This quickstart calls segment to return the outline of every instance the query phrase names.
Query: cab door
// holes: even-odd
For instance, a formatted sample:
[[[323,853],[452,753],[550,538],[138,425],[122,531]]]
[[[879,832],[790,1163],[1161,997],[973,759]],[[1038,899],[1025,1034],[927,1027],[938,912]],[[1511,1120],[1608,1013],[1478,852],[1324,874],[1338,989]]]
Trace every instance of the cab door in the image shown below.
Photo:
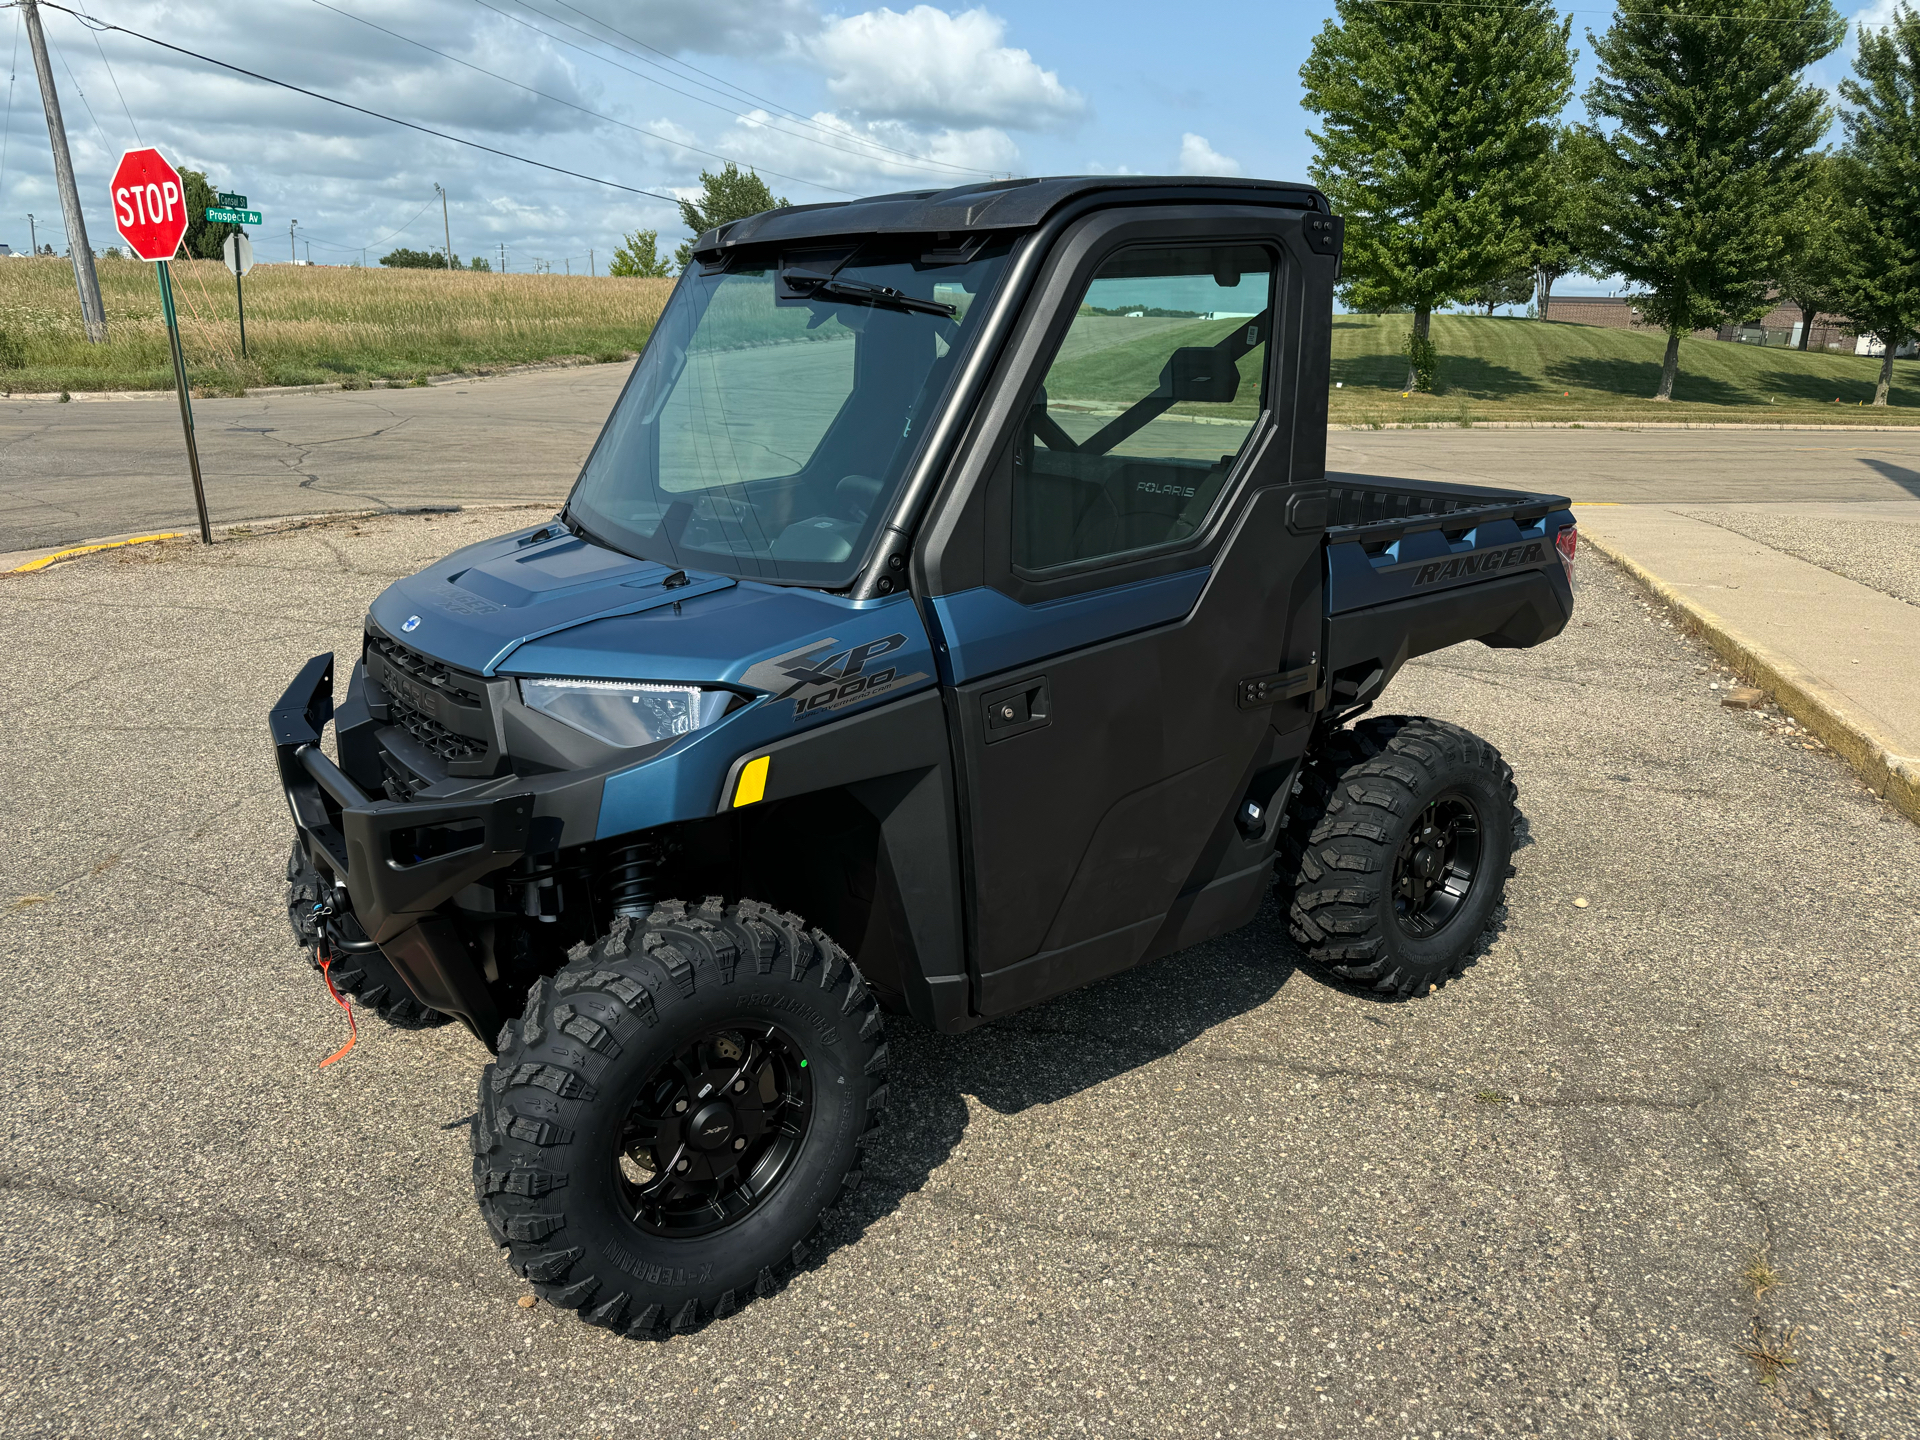
[[[1318,436],[1324,427],[1327,297],[1331,271],[1298,242],[1300,213],[1226,207],[1098,212],[1058,242],[925,547],[922,570],[956,744],[965,832],[968,936],[980,1014],[997,1015],[1243,923],[1257,910],[1271,867],[1275,792],[1305,746],[1318,674],[1322,600],[1321,449],[1293,447],[1301,392],[1319,393],[1308,413]]]

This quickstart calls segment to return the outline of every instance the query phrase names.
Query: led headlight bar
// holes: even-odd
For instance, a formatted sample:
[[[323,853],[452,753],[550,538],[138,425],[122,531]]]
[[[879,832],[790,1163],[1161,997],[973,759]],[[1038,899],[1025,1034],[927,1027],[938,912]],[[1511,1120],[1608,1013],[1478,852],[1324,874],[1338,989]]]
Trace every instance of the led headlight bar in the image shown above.
[[[522,700],[527,706],[610,745],[632,748],[674,738],[718,721],[726,711],[734,693],[684,684],[544,678],[519,681]]]

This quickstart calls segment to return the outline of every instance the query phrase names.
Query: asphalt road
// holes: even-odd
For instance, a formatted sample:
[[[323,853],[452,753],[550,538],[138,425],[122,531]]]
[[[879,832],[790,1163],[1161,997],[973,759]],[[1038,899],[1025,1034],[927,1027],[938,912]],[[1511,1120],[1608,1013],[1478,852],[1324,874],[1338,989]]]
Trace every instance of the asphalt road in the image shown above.
[[[210,512],[216,525],[325,512],[441,505],[556,503],[564,497],[631,367],[621,364],[528,372],[415,388],[201,400],[194,406]],[[1878,432],[1452,431],[1340,431],[1329,436],[1328,464],[1335,473],[1519,485],[1571,494],[1580,501],[1724,503],[1911,499],[1917,494],[1916,435]],[[42,398],[0,400],[0,557],[108,537],[192,528],[194,512],[176,405],[166,397],[59,402]]]
[[[482,1050],[456,1029],[399,1034],[370,1023],[349,1058],[319,1073],[343,1026],[277,915],[288,827],[269,764],[263,714],[287,675],[313,650],[353,647],[364,605],[390,578],[521,516],[471,514],[316,526],[204,550],[185,544],[97,555],[0,584],[0,1054],[6,1055],[0,1289],[0,1431],[9,1434],[1455,1434],[1912,1436],[1917,1408],[1915,832],[1827,756],[1757,716],[1719,707],[1706,657],[1585,552],[1577,623],[1539,651],[1458,649],[1413,664],[1390,704],[1459,721],[1494,739],[1515,765],[1527,827],[1501,932],[1464,976],[1430,997],[1384,1004],[1307,968],[1271,911],[1240,932],[962,1038],[891,1028],[893,1124],[827,1246],[777,1296],[669,1343],[632,1344],[534,1305],[491,1247],[471,1201],[465,1127]],[[1771,1385],[1744,1348],[1794,1357]]]

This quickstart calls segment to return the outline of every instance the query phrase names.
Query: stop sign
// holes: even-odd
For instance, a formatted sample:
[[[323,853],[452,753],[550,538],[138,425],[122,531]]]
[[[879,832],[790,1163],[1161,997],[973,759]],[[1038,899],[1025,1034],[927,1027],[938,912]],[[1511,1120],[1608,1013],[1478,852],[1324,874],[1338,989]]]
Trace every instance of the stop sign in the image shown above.
[[[188,215],[184,186],[176,169],[154,148],[131,150],[122,155],[110,185],[116,229],[140,259],[165,262],[175,254],[188,226]]]

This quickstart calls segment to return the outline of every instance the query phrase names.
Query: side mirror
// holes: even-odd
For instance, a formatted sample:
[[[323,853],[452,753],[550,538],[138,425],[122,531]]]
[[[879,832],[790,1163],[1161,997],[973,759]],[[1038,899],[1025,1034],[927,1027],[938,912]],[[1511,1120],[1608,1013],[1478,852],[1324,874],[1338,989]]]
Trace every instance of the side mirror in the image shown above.
[[[1159,394],[1178,402],[1232,402],[1236,396],[1240,378],[1236,362],[1220,347],[1184,347],[1173,352],[1161,374]]]

